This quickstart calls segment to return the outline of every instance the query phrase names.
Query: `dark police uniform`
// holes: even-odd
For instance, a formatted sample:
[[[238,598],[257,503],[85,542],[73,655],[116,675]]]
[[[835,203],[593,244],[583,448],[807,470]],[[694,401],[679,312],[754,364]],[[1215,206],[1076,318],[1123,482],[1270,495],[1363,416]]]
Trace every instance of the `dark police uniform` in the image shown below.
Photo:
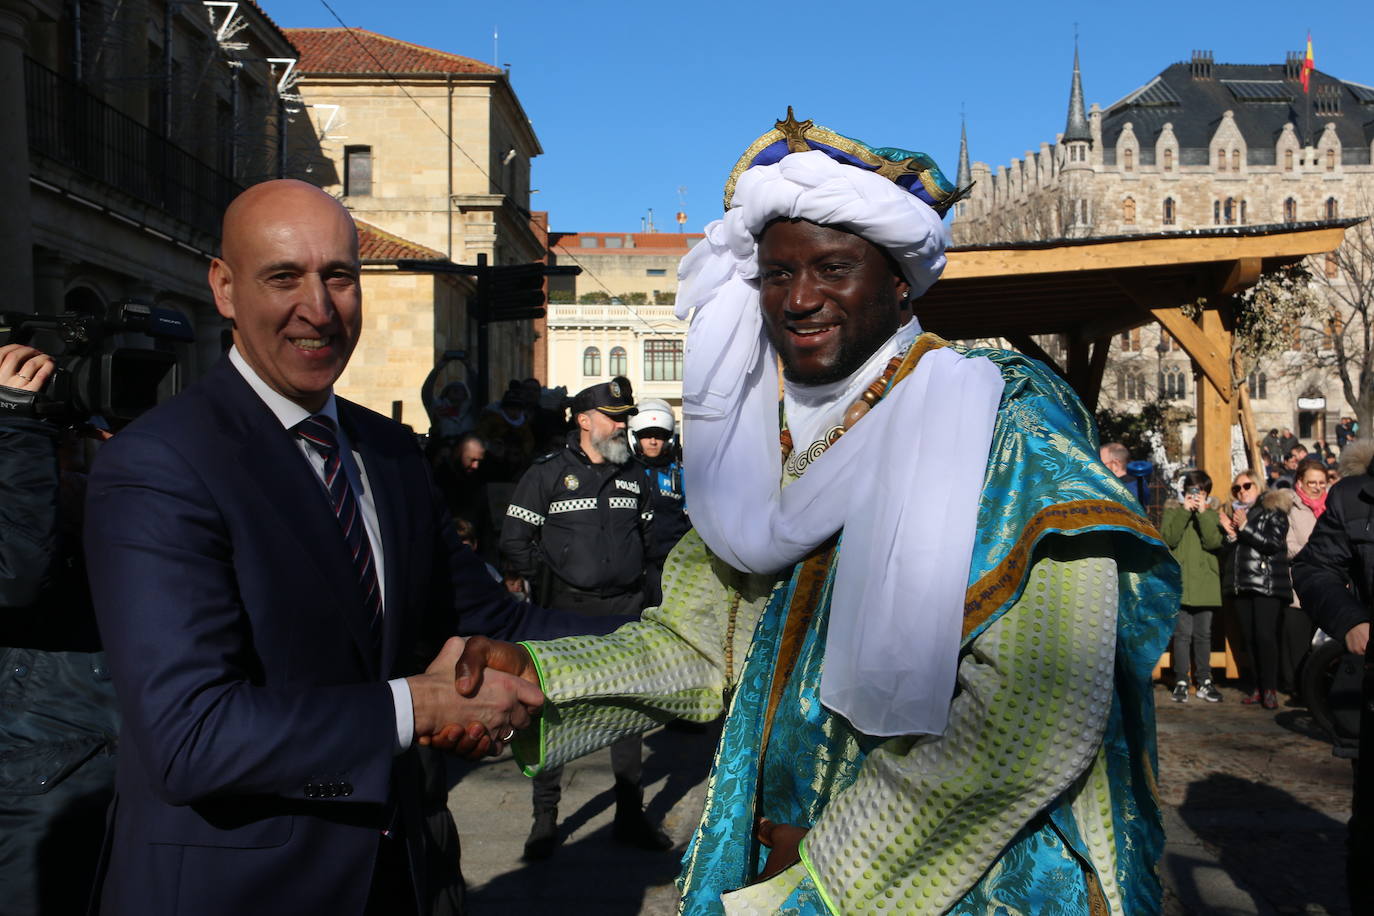
[[[580,446],[580,430],[573,429],[564,448],[538,460],[518,482],[503,525],[500,546],[504,562],[530,581],[537,598],[546,606],[593,615],[638,614],[644,606],[644,565],[652,518],[649,489],[641,466],[632,459],[621,465],[591,462]],[[612,836],[620,842],[647,849],[666,850],[673,842],[644,816],[642,805],[642,738],[635,734],[611,745],[611,762],[615,778],[616,812]],[[547,858],[557,847],[557,807],[561,794],[561,767],[547,768],[533,778],[534,825],[524,847],[527,859]],[[571,409],[574,416],[594,409],[615,420],[625,420],[635,412],[629,381],[620,378],[578,392]]]
[[[642,469],[633,460],[622,465],[593,464],[581,449],[577,432],[572,432],[565,448],[538,459],[520,480],[513,495],[502,530],[500,550],[511,567],[530,581],[538,600],[545,605],[590,614],[637,614],[643,607],[643,572],[652,515],[649,493]]]

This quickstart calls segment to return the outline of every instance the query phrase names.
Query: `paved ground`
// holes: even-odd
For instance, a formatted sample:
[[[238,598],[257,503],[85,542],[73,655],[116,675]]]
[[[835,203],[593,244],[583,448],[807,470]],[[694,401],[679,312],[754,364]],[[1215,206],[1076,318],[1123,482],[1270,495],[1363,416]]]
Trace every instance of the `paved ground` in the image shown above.
[[[1162,867],[1167,887],[1165,916],[1240,916],[1244,914],[1347,914],[1342,877],[1344,823],[1349,813],[1350,764],[1332,757],[1330,744],[1317,733],[1304,709],[1282,708],[1276,713],[1239,705],[1240,693],[1226,688],[1223,704],[1175,704],[1162,687],[1156,691],[1160,745],[1159,789],[1166,806],[1167,849]],[[608,752],[594,754],[566,768],[562,810],[563,846],[551,860],[527,865],[518,859],[530,822],[529,785],[507,758],[466,768],[449,799],[463,838],[463,866],[470,885],[469,908],[474,916],[536,914],[623,916],[672,914],[675,910],[677,863],[699,815],[715,735],[660,731],[646,738],[646,782],[650,811],[679,843],[673,852],[655,854],[620,848],[609,838],[613,804]]]

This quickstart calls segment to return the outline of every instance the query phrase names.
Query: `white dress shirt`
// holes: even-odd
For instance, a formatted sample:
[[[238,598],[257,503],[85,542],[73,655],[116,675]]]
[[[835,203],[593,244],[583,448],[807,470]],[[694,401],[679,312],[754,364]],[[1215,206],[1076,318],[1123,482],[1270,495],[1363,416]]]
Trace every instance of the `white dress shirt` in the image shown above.
[[[385,567],[383,546],[378,523],[375,503],[361,455],[352,448],[346,433],[338,421],[336,401],[331,391],[325,404],[317,413],[333,420],[336,428],[342,467],[358,501],[363,516],[364,528],[372,550],[379,588],[385,596]],[[230,362],[287,431],[292,431],[296,425],[314,414],[279,393],[262,380],[234,345],[229,352]],[[396,747],[398,752],[409,747],[413,740],[414,725],[412,701],[408,685],[403,677],[387,682],[392,692],[396,715]],[[321,494],[327,499],[328,491],[324,481],[325,458],[316,448],[297,435],[296,445],[313,470],[322,487]]]

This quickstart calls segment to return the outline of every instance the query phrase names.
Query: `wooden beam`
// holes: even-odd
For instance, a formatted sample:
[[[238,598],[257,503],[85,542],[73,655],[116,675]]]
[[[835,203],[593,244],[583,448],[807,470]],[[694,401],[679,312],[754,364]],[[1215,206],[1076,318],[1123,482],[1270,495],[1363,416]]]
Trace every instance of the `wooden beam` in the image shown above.
[[[1089,342],[1082,338],[1070,335],[1067,340],[1067,378],[1070,384],[1082,400],[1087,401],[1090,384],[1090,359]]]
[[[1196,463],[1211,476],[1214,482],[1230,480],[1232,476],[1231,457],[1231,430],[1234,411],[1229,398],[1230,359],[1223,364],[1228,382],[1224,387],[1208,384],[1197,384],[1196,389],[1197,426]],[[1226,327],[1220,309],[1207,309],[1202,312],[1200,333],[1212,344],[1229,352],[1231,333]],[[1199,329],[1190,322],[1184,322],[1195,330]],[[1223,397],[1222,391],[1227,392],[1228,397]]]
[[[1265,466],[1248,393],[1248,386],[1242,381],[1238,387],[1239,415],[1246,447],[1246,452],[1251,468],[1263,476]]]
[[[1068,379],[1066,371],[1056,363],[1056,361],[1027,334],[1017,333],[1003,335],[1011,344],[1024,354],[1045,364],[1063,378]]]
[[[1095,413],[1097,407],[1109,352],[1112,343],[1113,335],[1099,336],[1094,342],[1088,367],[1086,387],[1080,394],[1089,412]]]
[[[1177,307],[1149,309],[1151,313],[1169,333],[1175,337],[1202,371],[1223,401],[1230,403],[1232,395],[1232,379],[1228,361],[1219,351],[1219,342],[1213,340],[1192,321],[1186,318]],[[1215,314],[1215,310],[1204,310],[1204,318],[1209,312]]]
[[[1333,226],[1237,236],[1178,236],[1104,241],[1092,240],[1043,247],[987,248],[949,251],[943,282],[993,276],[1025,276],[1038,273],[1079,272],[1187,264],[1226,262],[1252,258],[1296,258],[1335,250],[1343,240],[1345,227]]]
[[[1232,380],[1230,368],[1230,336],[1228,331],[1224,348],[1216,341],[1209,340],[1197,324],[1185,317],[1176,304],[1157,294],[1153,296],[1125,282],[1119,282],[1119,289],[1147,311],[1175,338],[1203,372],[1221,397],[1228,403],[1232,396]]]
[[[1227,272],[1226,277],[1221,286],[1220,291],[1223,295],[1233,295],[1254,285],[1259,278],[1262,270],[1262,258],[1256,257],[1238,258],[1232,262]]]

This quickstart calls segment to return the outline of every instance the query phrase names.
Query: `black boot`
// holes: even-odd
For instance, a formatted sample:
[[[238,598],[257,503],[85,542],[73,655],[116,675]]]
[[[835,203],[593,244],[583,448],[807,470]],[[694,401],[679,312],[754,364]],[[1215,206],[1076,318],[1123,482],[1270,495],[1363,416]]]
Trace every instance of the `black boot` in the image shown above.
[[[532,828],[524,845],[524,858],[528,860],[542,860],[551,857],[558,844],[557,817],[557,807],[536,809]]]
[[[613,839],[620,844],[652,851],[663,851],[673,848],[673,842],[660,827],[650,822],[643,811],[641,787],[617,779],[615,788],[616,798],[616,811],[613,826]]]

